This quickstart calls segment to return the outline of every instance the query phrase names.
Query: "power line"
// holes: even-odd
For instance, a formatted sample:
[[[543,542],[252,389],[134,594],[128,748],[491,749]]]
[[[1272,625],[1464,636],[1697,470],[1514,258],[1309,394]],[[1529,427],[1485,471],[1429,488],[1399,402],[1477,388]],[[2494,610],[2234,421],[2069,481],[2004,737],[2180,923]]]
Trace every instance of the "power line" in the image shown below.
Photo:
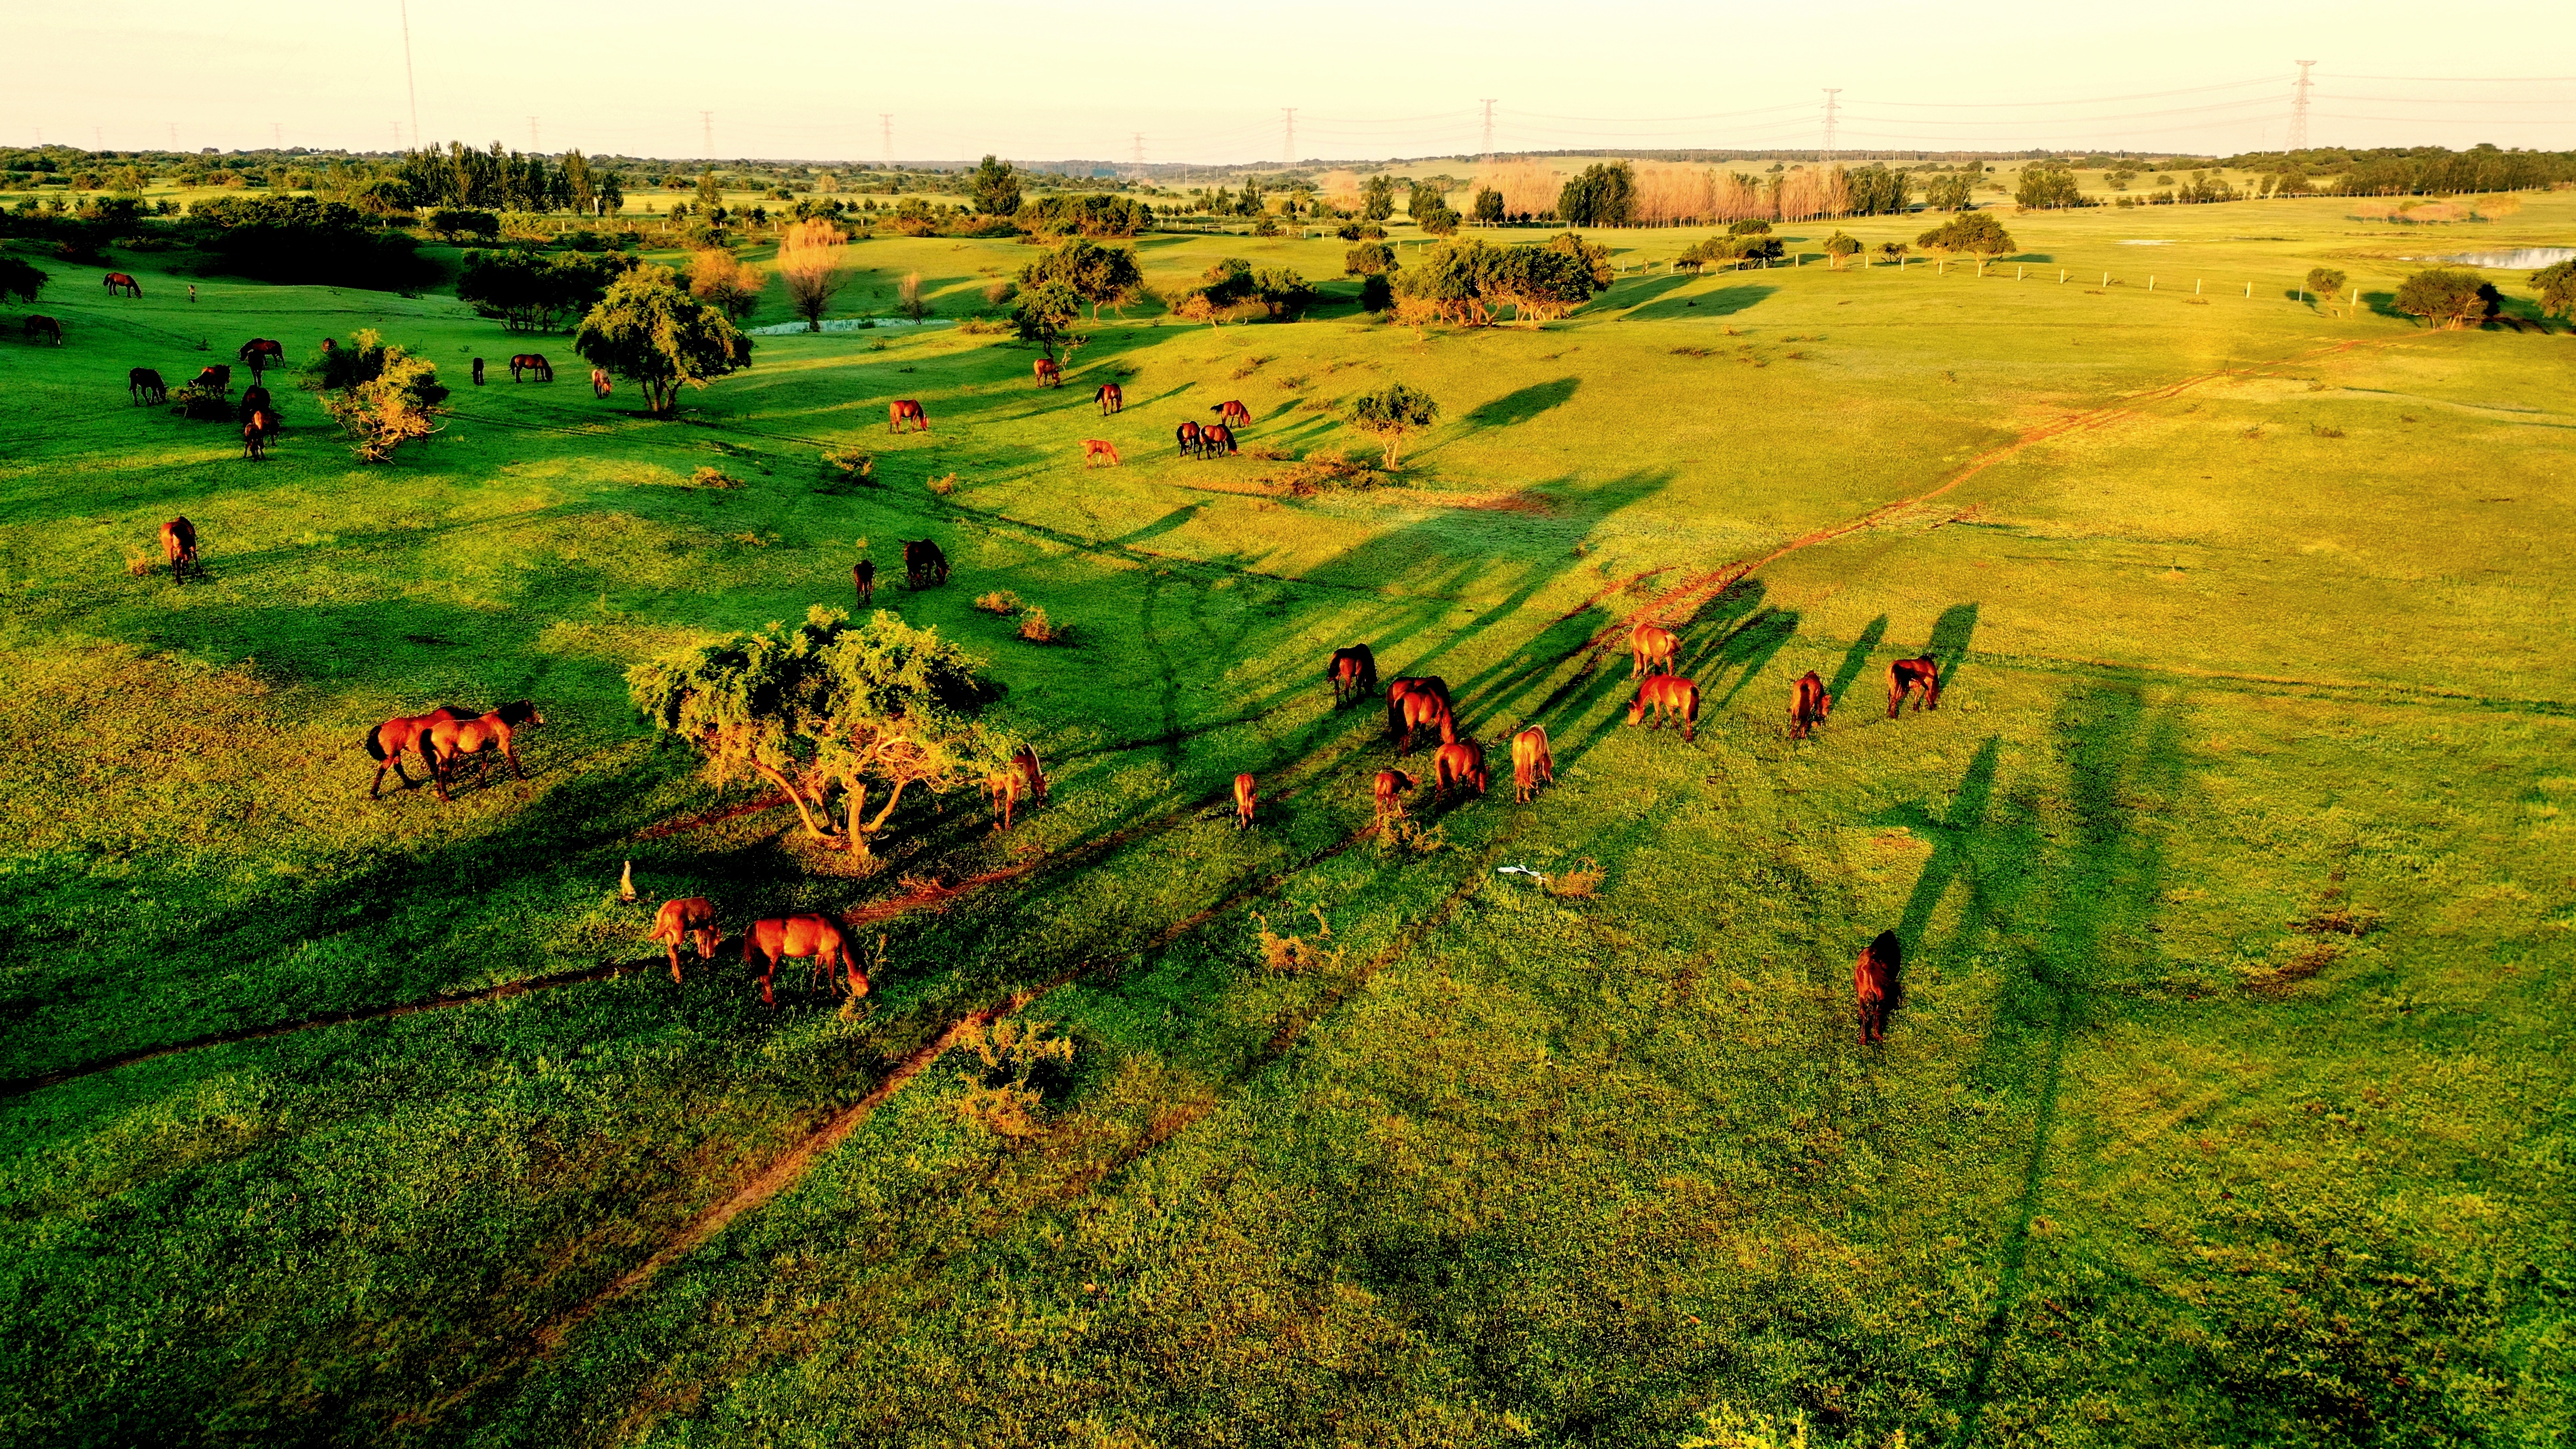
[[[2286,145],[2289,151],[2299,151],[2307,149],[2309,142],[2310,71],[2316,62],[2312,60],[2295,61],[2299,71],[2295,86],[2291,120]]]

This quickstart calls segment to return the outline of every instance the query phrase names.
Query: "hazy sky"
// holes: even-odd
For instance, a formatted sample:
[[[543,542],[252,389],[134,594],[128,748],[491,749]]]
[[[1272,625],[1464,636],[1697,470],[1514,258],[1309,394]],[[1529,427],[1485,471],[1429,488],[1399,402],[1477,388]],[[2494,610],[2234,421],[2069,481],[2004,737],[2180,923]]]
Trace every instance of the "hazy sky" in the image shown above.
[[[1871,0],[1846,5],[1295,3],[1259,10],[1155,0],[1110,7],[972,0],[901,8],[789,1],[733,6],[651,0],[411,0],[410,27],[420,129],[432,138],[504,143],[537,147],[698,157],[713,112],[713,156],[876,160],[886,154],[879,113],[890,113],[895,158],[1131,159],[1139,132],[1148,161],[1280,159],[1286,142],[1280,107],[1296,107],[1296,157],[1369,158],[1482,150],[1480,98],[1494,97],[1498,149],[1689,146],[1814,148],[1823,144],[1823,87],[1839,86],[1844,149],[2086,147],[2232,152],[2285,142],[2295,59],[2317,59],[2310,137],[2315,144],[2576,147],[2576,74],[2576,17],[2568,6],[2461,0],[2430,10],[2391,3],[2042,6],[1962,10]],[[271,0],[251,8],[89,0],[22,12],[9,88],[0,97],[0,142],[237,148],[270,144],[376,148],[414,139],[398,0]]]

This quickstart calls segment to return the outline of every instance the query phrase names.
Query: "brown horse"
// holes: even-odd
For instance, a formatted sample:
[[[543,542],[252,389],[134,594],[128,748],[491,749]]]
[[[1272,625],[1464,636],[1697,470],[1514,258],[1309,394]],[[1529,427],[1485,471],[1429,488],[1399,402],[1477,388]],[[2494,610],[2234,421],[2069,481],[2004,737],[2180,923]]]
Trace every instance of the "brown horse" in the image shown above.
[[[1386,691],[1388,731],[1391,736],[1404,730],[1403,707],[1405,701],[1413,695],[1426,692],[1436,697],[1445,705],[1448,701],[1448,689],[1444,679],[1437,677],[1400,677],[1388,684]]]
[[[211,364],[203,367],[191,385],[221,393],[229,391],[231,368],[230,364]]]
[[[1104,382],[1095,390],[1095,401],[1099,406],[1101,415],[1105,417],[1123,411],[1123,390],[1116,382]]]
[[[254,412],[269,411],[274,419],[271,394],[267,388],[255,384],[244,392],[237,408],[237,418],[246,422]]]
[[[903,542],[907,587],[917,590],[944,585],[949,575],[949,563],[940,547],[933,540]]]
[[[871,605],[875,586],[876,566],[872,559],[862,559],[853,564],[852,575],[858,607],[865,608]]]
[[[1854,977],[1860,1024],[1860,1042],[1865,1045],[1882,1042],[1888,1013],[1901,1001],[1901,944],[1893,931],[1882,931],[1856,959]]]
[[[136,368],[129,371],[129,392],[134,405],[141,405],[147,402],[157,404],[167,402],[167,388],[161,376],[155,369]]]
[[[458,760],[497,749],[507,762],[515,779],[527,779],[514,752],[514,731],[547,722],[531,702],[523,700],[508,704],[473,720],[434,720],[420,737],[421,751],[430,768],[432,781],[443,801],[451,799],[446,783]]]
[[[1195,457],[1200,455],[1204,445],[1202,429],[1194,422],[1185,420],[1176,427],[1175,436],[1181,456]]]
[[[1335,649],[1328,667],[1328,678],[1334,687],[1336,708],[1377,692],[1378,682],[1373,652],[1366,643]]]
[[[1236,440],[1230,428],[1222,424],[1207,426],[1201,430],[1201,456],[1232,456],[1237,450]]]
[[[1889,687],[1888,719],[1895,719],[1908,696],[1920,692],[1915,708],[1937,710],[1941,687],[1937,660],[1929,652],[1917,658],[1896,660],[1890,664],[1888,673]]]
[[[537,380],[543,383],[551,383],[554,379],[550,361],[540,354],[516,354],[509,359],[509,366],[514,383],[521,381],[523,371],[533,374]]]
[[[1229,400],[1210,409],[1219,414],[1221,424],[1245,426],[1249,426],[1253,420],[1245,404],[1239,400]]]
[[[49,316],[31,314],[24,323],[23,333],[25,340],[32,343],[41,335],[49,337],[56,346],[62,345],[63,337],[61,325],[57,320]]]
[[[1818,675],[1810,670],[1794,684],[1789,738],[1802,739],[1811,737],[1815,728],[1829,716],[1834,702]]]
[[[988,800],[1001,814],[995,829],[1006,830],[1010,828],[1014,806],[1023,795],[1040,804],[1048,797],[1049,785],[1032,747],[1022,745],[1003,768],[983,781]]]
[[[657,910],[651,940],[665,945],[674,984],[683,982],[678,948],[684,940],[691,942],[701,962],[710,961],[723,941],[713,903],[702,897],[666,900]]]
[[[1103,460],[1110,466],[1119,466],[1122,460],[1113,442],[1095,439],[1085,439],[1083,443],[1085,467],[1089,467]]]
[[[141,293],[139,285],[131,275],[120,272],[110,272],[104,275],[103,281],[108,295],[113,296],[121,294],[139,299]]]
[[[608,373],[602,368],[594,367],[591,372],[590,379],[595,398],[603,399],[613,394],[613,384]]]
[[[1673,673],[1680,643],[1679,636],[1672,631],[1641,620],[1632,629],[1631,641],[1633,661],[1632,679],[1657,670],[1667,674]]]
[[[1389,816],[1401,810],[1401,797],[1416,787],[1415,777],[1401,771],[1389,769],[1376,773],[1373,789],[1376,817],[1382,824]]]
[[[165,522],[160,529],[160,541],[175,583],[184,583],[184,570],[193,567],[203,571],[198,559],[198,538],[194,525],[183,515]]]
[[[1255,777],[1248,773],[1239,773],[1234,780],[1233,793],[1236,809],[1236,824],[1239,831],[1252,825],[1258,800]]]
[[[927,432],[928,428],[926,413],[920,403],[914,400],[896,400],[889,404],[889,432],[901,432],[905,423],[913,424],[913,431]]]
[[[376,798],[380,791],[382,774],[390,767],[407,788],[414,784],[402,767],[401,758],[406,749],[421,748],[425,773],[431,772],[429,757],[422,738],[430,726],[440,721],[462,722],[475,718],[475,712],[460,706],[444,705],[425,714],[386,720],[370,730],[363,743],[369,755],[378,762],[370,788],[370,798]]]
[[[266,366],[272,363],[284,365],[284,351],[282,343],[273,339],[255,338],[242,345],[237,354],[237,360],[250,366],[256,379],[262,375]]]
[[[485,385],[486,379],[486,360],[478,356],[471,359],[471,377],[473,385],[479,387]]]
[[[242,424],[242,436],[245,460],[264,461],[268,439],[277,431],[275,416],[263,409],[251,411]]]
[[[1418,690],[1405,695],[1397,709],[1404,729],[1400,752],[1409,752],[1413,744],[1413,733],[1416,727],[1435,728],[1443,745],[1456,741],[1457,734],[1453,708],[1446,696]]]
[[[1517,803],[1526,803],[1535,793],[1539,783],[1553,784],[1553,759],[1547,734],[1542,727],[1532,726],[1514,735],[1511,742]]]
[[[1043,388],[1061,386],[1062,381],[1060,367],[1052,359],[1039,358],[1034,365],[1034,374],[1037,385]]]
[[[1482,747],[1475,740],[1452,740],[1445,741],[1435,755],[1435,799],[1445,799],[1453,787],[1471,786],[1480,797],[1487,791],[1487,775]]]
[[[1656,719],[1652,728],[1662,729],[1669,718],[1680,717],[1685,742],[1695,739],[1695,722],[1700,703],[1700,693],[1694,681],[1667,674],[1647,677],[1641,684],[1639,692],[1628,713],[1628,723],[1633,726],[1641,723],[1649,707],[1655,711]]]
[[[757,960],[765,962],[761,979],[763,1005],[775,1006],[771,980],[781,958],[812,959],[827,981],[835,970],[845,970],[852,1000],[866,996],[870,988],[869,980],[848,948],[840,926],[831,918],[817,913],[759,920],[746,931],[744,960],[747,965]]]

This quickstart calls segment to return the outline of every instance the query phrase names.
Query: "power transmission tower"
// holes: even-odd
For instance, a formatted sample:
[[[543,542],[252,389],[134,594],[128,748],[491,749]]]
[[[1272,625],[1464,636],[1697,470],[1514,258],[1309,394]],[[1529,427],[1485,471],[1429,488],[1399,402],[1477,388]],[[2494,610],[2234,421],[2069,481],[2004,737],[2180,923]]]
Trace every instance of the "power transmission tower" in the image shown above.
[[[1832,161],[1835,152],[1838,115],[1838,96],[1841,88],[1823,88],[1826,99],[1824,110],[1823,149],[1822,161]]]
[[[282,123],[272,122],[272,129],[273,149],[282,149]]]
[[[712,160],[712,110],[702,110],[702,158]]]
[[[1145,162],[1142,133],[1131,133],[1133,142],[1131,159],[1141,178]]]
[[[406,81],[408,93],[414,144],[418,146],[420,139],[420,130],[417,111],[417,96],[408,28],[407,0],[402,0],[400,7],[406,70]],[[397,130],[397,149],[400,149],[400,136]]]
[[[538,117],[531,114],[528,118],[531,141],[531,152],[534,153],[540,150]]]
[[[1483,109],[1482,126],[1482,150],[1484,163],[1490,164],[1493,159],[1494,109],[1497,102],[1496,98],[1480,98],[1480,103]]]
[[[2300,70],[2295,84],[2293,106],[2286,149],[2293,152],[2302,151],[2308,147],[2309,90],[2311,85],[2309,70],[2316,62],[2312,60],[2295,61]]]
[[[891,143],[891,113],[880,113],[881,129],[881,139],[884,164],[890,170],[894,167]]]
[[[1284,131],[1283,146],[1283,162],[1295,164],[1294,117],[1297,107],[1282,107]]]

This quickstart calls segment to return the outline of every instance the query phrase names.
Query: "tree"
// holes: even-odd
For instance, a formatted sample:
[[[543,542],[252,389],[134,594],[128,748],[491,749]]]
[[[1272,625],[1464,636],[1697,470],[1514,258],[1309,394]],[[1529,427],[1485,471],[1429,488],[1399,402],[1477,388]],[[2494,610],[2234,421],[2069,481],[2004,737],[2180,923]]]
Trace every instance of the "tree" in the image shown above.
[[[431,212],[422,222],[426,230],[452,239],[470,235],[488,242],[498,237],[500,229],[499,217],[487,211],[464,209],[439,209]]]
[[[2305,289],[2319,298],[2330,301],[2340,299],[2347,277],[2342,270],[2319,266],[2311,269],[2306,275],[2304,282]]]
[[[1926,188],[1926,203],[1931,209],[1958,212],[1973,209],[1973,180],[1968,176],[1956,174],[1945,174],[1930,178]]]
[[[820,332],[820,323],[835,293],[845,284],[847,273],[847,242],[838,227],[827,221],[809,219],[791,223],[781,241],[774,265],[785,282],[791,309],[807,321],[809,331]]]
[[[1822,245],[1829,258],[1829,266],[1839,267],[1843,259],[1862,251],[1862,243],[1837,229]]]
[[[2576,320],[2576,262],[2563,260],[2530,275],[2529,283],[2539,292],[2543,316]]]
[[[722,207],[722,189],[712,171],[703,171],[695,184],[695,199],[701,207],[712,209]]]
[[[1095,321],[1102,306],[1120,307],[1143,289],[1143,277],[1132,248],[1102,246],[1084,237],[1068,239],[1051,251],[1021,268],[1017,278],[1024,288],[1052,281],[1068,285],[1091,309]]]
[[[1345,275],[1373,276],[1397,270],[1399,263],[1393,250],[1383,242],[1363,242],[1346,251]]]
[[[1083,299],[1071,285],[1060,280],[1048,280],[1024,288],[1017,298],[1013,314],[1015,328],[1020,340],[1038,343],[1049,360],[1054,360],[1057,348],[1068,340],[1072,326],[1081,316]]]
[[[1200,285],[1183,294],[1174,309],[1186,319],[1221,324],[1230,310],[1248,303],[1254,298],[1258,284],[1250,264],[1240,259],[1224,258],[1209,268],[1203,275]]]
[[[1021,205],[1021,188],[1017,173],[1011,165],[987,153],[970,177],[968,189],[975,211],[990,216],[1008,217],[1017,214]]]
[[[528,252],[468,250],[456,286],[458,296],[483,316],[502,320],[510,330],[553,331],[567,319],[582,316],[603,297],[611,281],[635,263],[624,256],[549,255]]]
[[[1635,204],[1635,177],[1631,164],[1624,162],[1596,163],[1563,184],[1556,209],[1559,219],[1571,226],[1625,226],[1632,220]]]
[[[2474,272],[2452,268],[2433,268],[2415,273],[2400,284],[2393,303],[2397,311],[2423,318],[2435,328],[2456,329],[2494,317],[2501,309],[2501,297],[2496,288]]]
[[[1925,231],[1918,236],[1916,244],[1928,251],[1968,253],[1986,259],[2008,254],[2017,248],[2000,221],[1992,213],[1971,211],[1960,213],[1938,227]]]
[[[0,254],[0,296],[13,296],[21,302],[32,302],[49,280],[48,274],[32,265],[14,257]]]
[[[632,702],[659,728],[679,736],[702,753],[709,778],[720,786],[759,778],[787,794],[811,839],[864,858],[911,786],[938,792],[1001,773],[1021,742],[976,718],[997,693],[973,659],[931,627],[917,628],[882,610],[860,625],[840,611],[817,605],[792,631],[778,626],[635,666],[626,673]],[[869,794],[877,784],[889,788],[882,805],[868,815]],[[843,823],[835,827],[830,806],[836,790],[843,799]]]
[[[1448,210],[1443,190],[1437,185],[1428,181],[1417,181],[1411,184],[1407,202],[1408,215],[1418,223],[1429,213]]]
[[[712,378],[748,366],[751,342],[716,309],[694,299],[678,285],[677,274],[665,266],[640,265],[617,279],[579,325],[573,337],[575,350],[596,366],[632,380],[644,389],[652,414],[669,417],[681,386],[704,388]]]
[[[1405,434],[1426,428],[1437,422],[1440,410],[1435,400],[1426,393],[1400,382],[1380,390],[1363,394],[1350,404],[1347,417],[1351,426],[1379,437],[1384,446],[1384,467],[1391,471],[1396,467],[1400,447]]]
[[[1906,173],[1892,170],[1882,164],[1874,164],[1850,171],[1845,178],[1850,213],[1854,215],[1902,214],[1910,205],[1911,179]]]
[[[1576,258],[1589,273],[1596,289],[1606,288],[1611,284],[1614,274],[1609,260],[1610,250],[1606,245],[1589,242],[1576,233],[1568,231],[1551,238],[1544,246],[1548,252]]]
[[[398,346],[386,344],[373,329],[361,329],[353,334],[347,347],[334,349],[327,381],[340,389],[323,397],[323,406],[351,437],[355,456],[367,464],[386,463],[403,442],[428,438],[435,430],[433,418],[450,391],[438,383],[434,365]]]
[[[738,323],[756,309],[767,279],[759,268],[745,263],[728,250],[710,249],[695,253],[688,269],[688,291],[699,300],[719,309],[729,319]],[[781,246],[781,271],[785,272],[786,248]],[[791,297],[795,283],[790,282]]]
[[[2015,195],[2016,203],[2026,209],[2062,208],[2082,206],[2083,202],[2074,172],[2065,168],[2033,164],[2023,168]]]
[[[1391,177],[1382,173],[1368,177],[1363,184],[1362,197],[1362,217],[1368,221],[1383,222],[1391,218],[1394,207],[1394,183]]]
[[[1478,224],[1497,225],[1505,221],[1505,207],[1503,195],[1498,189],[1480,187],[1473,200],[1470,215]]]
[[[1297,320],[1317,299],[1317,290],[1294,269],[1263,269],[1254,277],[1255,295],[1274,319]]]
[[[1459,213],[1444,204],[1415,215],[1415,221],[1427,234],[1436,237],[1449,237],[1459,229],[1462,219]]]

